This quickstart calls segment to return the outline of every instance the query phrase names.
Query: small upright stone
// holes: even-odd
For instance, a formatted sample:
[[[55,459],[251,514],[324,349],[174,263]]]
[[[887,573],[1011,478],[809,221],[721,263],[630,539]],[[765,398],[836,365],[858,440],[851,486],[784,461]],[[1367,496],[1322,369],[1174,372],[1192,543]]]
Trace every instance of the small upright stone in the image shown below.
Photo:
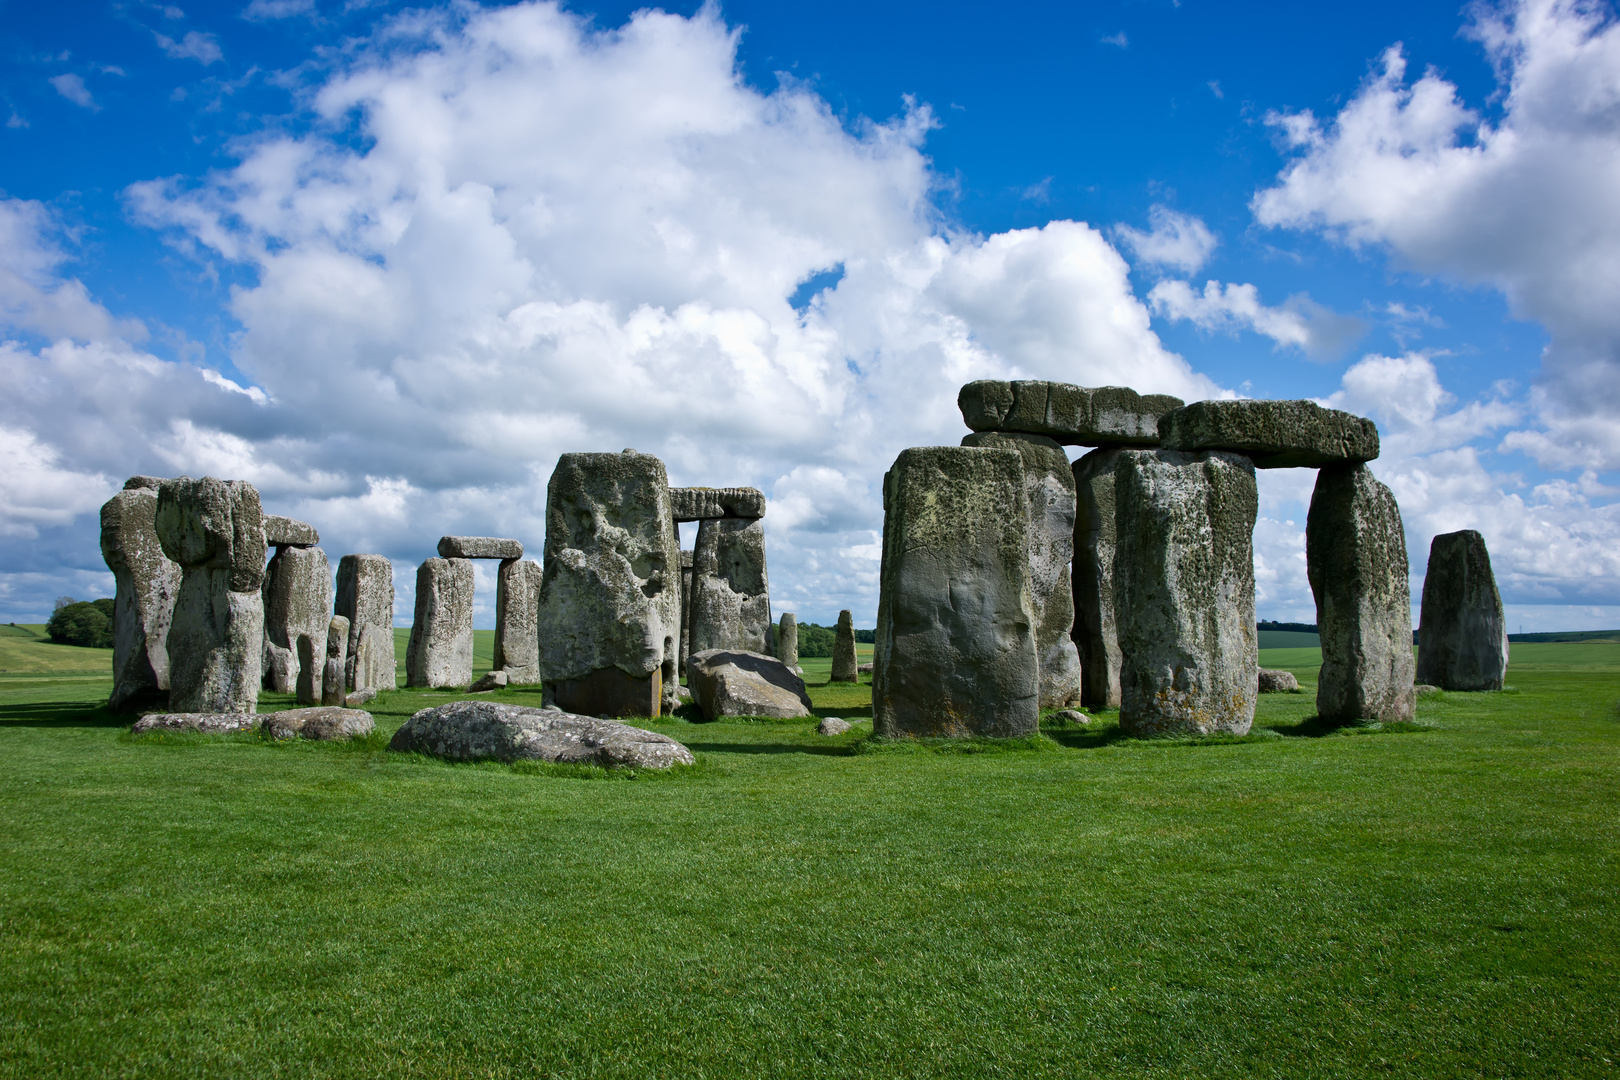
[[[761,491],[751,487],[723,488],[687,487],[670,489],[671,512],[676,522],[682,522],[729,518],[759,518],[765,515],[766,501]]]
[[[853,683],[858,682],[858,666],[852,614],[847,608],[840,612],[835,629],[835,638],[830,681]]]
[[[740,650],[758,653],[769,652],[770,603],[763,526],[759,518],[703,519],[699,525],[694,556],[691,594],[688,604],[692,656],[711,649]]]
[[[798,650],[798,636],[796,614],[786,611],[780,618],[776,638],[776,657],[791,670],[797,670],[799,665]]]
[[[1090,709],[1117,709],[1121,701],[1121,657],[1115,613],[1114,589],[1115,555],[1117,545],[1115,472],[1122,450],[1116,447],[1095,449],[1073,462],[1072,471],[1077,493],[1074,544],[1073,579],[1075,615],[1074,638],[1079,651],[1082,676],[1081,704]]]
[[[394,689],[397,683],[393,625],[395,597],[390,560],[377,554],[349,554],[339,560],[334,613],[349,619],[348,669],[346,675],[348,687],[358,691],[369,688]],[[367,642],[367,627],[375,628]]]
[[[300,633],[295,640],[293,654],[296,661],[296,674],[295,693],[297,703],[302,706],[317,706],[322,703],[324,670],[324,651],[310,633]]]
[[[264,519],[265,538],[268,545],[276,547],[294,546],[299,547],[313,547],[319,543],[318,531],[312,525],[286,516],[265,514]]]
[[[265,688],[278,693],[293,693],[302,671],[297,645],[299,635],[307,635],[315,642],[318,661],[323,660],[325,635],[332,607],[330,566],[325,552],[317,547],[278,547],[267,567],[262,587],[268,662],[264,675]],[[319,664],[312,677],[318,704],[322,675]]]
[[[1324,466],[1319,472],[1307,520],[1307,572],[1316,602],[1322,656],[1317,695],[1318,716],[1332,720],[1406,721],[1414,717],[1415,698],[1407,550],[1399,508],[1390,489],[1378,481],[1364,464]]]
[[[345,702],[345,674],[349,628],[349,620],[341,615],[330,618],[325,645],[322,683],[321,704],[329,706],[342,706]]]
[[[690,602],[693,583],[694,551],[682,550],[680,554],[681,564],[681,637],[678,657],[679,661],[678,670],[684,672],[687,659],[690,655],[691,627]]]
[[[1370,420],[1347,412],[1325,408],[1309,400],[1222,400],[1197,402],[1167,414],[1159,420],[1158,429],[1164,449],[1181,451],[1222,450],[1248,455],[1257,468],[1316,467],[1373,460],[1379,456],[1380,446],[1376,425]]]
[[[472,680],[473,637],[472,612],[474,577],[470,560],[429,558],[419,566],[416,585],[415,613],[407,650],[407,687],[456,688],[466,687]]]
[[[101,548],[106,564],[115,576],[113,686],[108,705],[113,712],[131,712],[167,707],[169,679],[166,641],[183,570],[164,555],[155,527],[157,493],[151,485],[130,486],[134,481],[152,479],[137,476],[101,508]]]
[[[439,540],[437,549],[440,557],[447,559],[483,559],[514,560],[522,558],[524,551],[522,543],[515,539],[487,537],[444,536]]]
[[[976,432],[999,431],[1046,435],[1061,444],[1087,446],[1120,445],[1153,446],[1159,442],[1158,418],[1184,405],[1181,399],[1166,395],[1142,395],[1126,387],[1089,388],[1041,380],[1004,381],[982,380],[963,385],[957,400],[967,426]]]
[[[1433,537],[1422,597],[1416,680],[1449,691],[1491,691],[1503,688],[1509,657],[1505,614],[1483,535],[1472,529]]]
[[[533,560],[509,560],[502,562],[498,574],[493,669],[504,672],[507,682],[516,685],[531,685],[540,683],[538,647],[538,609],[542,578],[541,566]]]

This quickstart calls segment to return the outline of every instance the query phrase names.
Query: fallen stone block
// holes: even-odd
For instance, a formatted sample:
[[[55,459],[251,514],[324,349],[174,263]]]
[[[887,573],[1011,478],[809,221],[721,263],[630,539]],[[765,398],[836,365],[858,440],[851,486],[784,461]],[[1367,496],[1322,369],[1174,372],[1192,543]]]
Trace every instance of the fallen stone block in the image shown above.
[[[521,559],[524,552],[523,544],[515,539],[488,537],[442,536],[438,543],[437,549],[440,557],[446,559],[481,559],[514,560]]]
[[[857,674],[862,675],[870,675],[874,669],[874,665],[871,661],[866,663],[862,663],[857,666]]]
[[[114,712],[134,712],[168,705],[168,673],[167,638],[182,577],[182,568],[164,555],[155,527],[157,496],[155,486],[126,486],[100,510],[102,556],[115,578],[113,629],[113,688],[107,705]]]
[[[729,649],[765,653],[770,651],[770,600],[762,519],[702,519],[697,530],[690,598],[687,605],[692,656],[713,649]]]
[[[429,558],[420,565],[417,576],[414,618],[407,649],[407,687],[450,688],[464,687],[472,681],[473,634],[472,615],[474,576],[470,561],[462,559]]]
[[[688,661],[687,675],[688,685],[705,718],[711,720],[724,716],[762,716],[780,718],[807,717],[811,715],[811,704],[802,679],[795,675],[778,659],[761,653],[739,650],[712,649],[694,654]]]
[[[672,515],[677,522],[683,522],[730,518],[762,518],[766,513],[766,500],[761,491],[752,487],[726,488],[687,487],[670,489],[669,494]]]
[[[1074,639],[1078,648],[1081,667],[1081,704],[1092,709],[1118,709],[1121,699],[1121,659],[1114,599],[1114,567],[1117,544],[1115,470],[1123,450],[1116,448],[1100,448],[1087,453],[1071,465],[1076,487],[1076,512],[1072,571],[1075,614]]]
[[[1220,450],[1245,454],[1257,468],[1320,467],[1333,464],[1369,461],[1379,457],[1380,447],[1376,425],[1371,420],[1343,411],[1325,408],[1309,400],[1223,400],[1197,402],[1169,413],[1159,420],[1158,431],[1164,449],[1182,451]]]
[[[1072,724],[1087,725],[1092,721],[1090,716],[1078,710],[1069,709],[1058,711],[1053,714],[1054,719]]]
[[[1125,387],[1090,388],[1041,380],[981,380],[963,385],[957,400],[967,426],[977,432],[1019,432],[1046,436],[1063,445],[1097,446],[1110,445],[1154,446],[1159,443],[1159,417],[1183,406],[1183,400],[1167,395],[1144,395]]]
[[[468,687],[469,692],[480,693],[505,688],[510,682],[507,672],[500,670],[491,670]]]
[[[284,710],[259,717],[259,731],[267,737],[279,740],[297,738],[325,741],[332,741],[370,735],[375,728],[372,715],[360,709],[328,706]]]
[[[368,703],[376,698],[378,691],[374,686],[348,693],[343,704],[350,709],[355,709]]]
[[[538,609],[543,577],[540,565],[532,560],[509,560],[502,562],[497,576],[496,625],[492,667],[503,672],[512,684],[536,684],[540,683],[538,628]]]
[[[576,715],[554,709],[544,709],[481,700],[454,702],[417,712],[394,735],[389,745],[390,750],[421,753],[454,761],[498,760],[511,761],[526,759],[568,764],[592,764],[606,767],[657,768],[692,764],[694,759],[686,747],[667,736],[605,719]]]
[[[169,713],[144,715],[132,725],[131,733],[138,735],[156,731],[183,732],[194,732],[206,734],[218,734],[252,730],[259,718],[251,713],[234,713]]]
[[[281,547],[285,546],[310,547],[318,545],[319,535],[315,527],[307,523],[286,516],[266,514],[263,519],[266,542],[269,546]]]
[[[1287,670],[1258,668],[1257,689],[1260,693],[1292,692],[1298,690],[1299,686],[1296,676]]]
[[[1449,691],[1493,691],[1502,689],[1510,656],[1505,615],[1483,535],[1473,529],[1433,537],[1421,603],[1416,680]]]
[[[821,718],[817,728],[817,734],[824,736],[834,736],[846,733],[851,729],[852,725],[843,719],[832,717]]]

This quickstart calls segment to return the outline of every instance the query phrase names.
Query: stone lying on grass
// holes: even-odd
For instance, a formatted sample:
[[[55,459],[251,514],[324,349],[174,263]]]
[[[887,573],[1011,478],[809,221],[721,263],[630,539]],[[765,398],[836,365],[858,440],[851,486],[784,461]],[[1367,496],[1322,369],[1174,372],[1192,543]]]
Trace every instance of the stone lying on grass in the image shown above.
[[[873,671],[874,666],[872,662],[858,664],[857,673],[863,675],[871,675]]]
[[[1053,718],[1075,724],[1086,725],[1090,723],[1091,717],[1085,713],[1072,709],[1066,709],[1053,714]]]
[[[213,734],[251,730],[260,718],[250,713],[162,713],[145,715],[135,722],[131,729],[132,734],[143,734],[154,731],[185,731]]]
[[[671,738],[611,720],[580,716],[549,708],[545,709],[480,700],[455,702],[419,711],[396,732],[389,744],[390,750],[421,753],[454,761],[531,759],[563,764],[593,764],[606,767],[665,768],[678,764],[693,764],[689,749]]]
[[[1318,467],[1337,463],[1369,461],[1379,457],[1380,442],[1374,421],[1347,412],[1325,408],[1309,400],[1224,400],[1197,402],[1164,415],[1157,425],[1164,449],[1182,451],[1220,450],[1245,454],[1252,458],[1256,468]]]
[[[834,736],[846,733],[851,729],[852,725],[843,719],[832,717],[825,717],[818,723],[817,734],[824,736]]]
[[[1441,694],[1443,691],[1439,686],[1428,684],[1416,684],[1413,689],[1416,697],[1421,698],[1429,697]]]
[[[1285,670],[1259,668],[1258,673],[1258,692],[1263,693],[1288,692],[1297,691],[1299,687],[1296,676],[1290,672]]]
[[[761,716],[777,718],[802,718],[811,716],[811,703],[802,680],[778,659],[764,654],[740,650],[713,649],[697,653],[688,658],[688,684],[694,698],[706,719],[712,720],[722,716]]]
[[[470,692],[479,693],[504,688],[509,684],[508,674],[503,670],[494,670],[487,673],[468,688]]]
[[[375,729],[372,715],[362,710],[332,706],[317,706],[268,714],[260,717],[259,729],[263,735],[279,740],[299,737],[312,740],[330,741],[369,735]]]
[[[354,709],[369,702],[375,698],[378,692],[375,687],[368,687],[346,695],[344,704],[347,708]]]

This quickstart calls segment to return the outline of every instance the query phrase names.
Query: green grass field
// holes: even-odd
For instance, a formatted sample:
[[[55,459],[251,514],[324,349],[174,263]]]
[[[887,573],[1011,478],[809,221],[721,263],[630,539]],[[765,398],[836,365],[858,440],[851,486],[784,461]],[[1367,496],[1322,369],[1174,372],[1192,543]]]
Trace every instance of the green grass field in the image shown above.
[[[837,739],[816,737],[813,721],[657,722],[695,751],[699,764],[664,776],[523,765],[453,765],[384,751],[387,736],[416,709],[457,695],[393,690],[375,701],[379,734],[356,744],[267,744],[250,735],[133,738],[98,706],[108,682],[65,665],[0,678],[0,1076],[646,1076],[1615,1077],[1620,1064],[1620,644],[1515,644],[1509,691],[1424,698],[1417,724],[1331,730],[1312,721],[1316,650],[1267,650],[1261,663],[1297,671],[1307,692],[1262,697],[1255,733],[1243,739],[1145,741],[1122,738],[1109,714],[1017,747],[874,745],[864,723]],[[825,687],[819,661],[805,664],[818,712],[867,718],[870,686]],[[537,704],[534,688],[495,696]]]

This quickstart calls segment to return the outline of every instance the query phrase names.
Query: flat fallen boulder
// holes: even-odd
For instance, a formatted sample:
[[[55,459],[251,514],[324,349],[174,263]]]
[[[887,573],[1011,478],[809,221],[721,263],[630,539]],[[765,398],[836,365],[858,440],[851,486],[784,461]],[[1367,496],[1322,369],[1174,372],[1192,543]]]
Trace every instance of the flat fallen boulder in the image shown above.
[[[687,487],[669,489],[672,515],[677,522],[687,522],[708,519],[735,518],[761,518],[765,515],[766,503],[763,493],[758,489],[750,487],[720,488]]]
[[[1294,692],[1299,689],[1297,678],[1293,673],[1285,670],[1259,668],[1258,672],[1257,687],[1260,693]]]
[[[252,730],[260,718],[253,713],[155,713],[142,716],[131,728],[132,734],[143,734],[155,731],[194,732],[213,734]]]
[[[369,735],[374,729],[374,721],[371,715],[363,710],[333,706],[318,706],[281,711],[261,716],[259,726],[260,733],[277,740],[298,737],[306,739],[328,741]]]
[[[389,750],[421,753],[453,761],[499,760],[510,761],[525,759],[567,764],[593,764],[607,767],[660,768],[693,763],[693,756],[687,748],[670,737],[609,720],[572,714],[553,708],[539,708],[482,700],[462,700],[419,711],[398,730],[389,743]]]
[[[1250,456],[1257,468],[1319,467],[1336,463],[1372,461],[1380,455],[1380,443],[1376,426],[1371,420],[1344,411],[1326,408],[1308,400],[1224,400],[1199,402],[1168,412],[1158,422],[1158,433],[1164,449],[1181,451],[1222,450]]]
[[[1169,395],[1144,395],[1125,387],[1090,388],[1042,380],[980,380],[963,385],[957,400],[967,426],[974,431],[1018,432],[1048,436],[1060,444],[1087,446],[1116,445],[1153,446],[1160,442],[1159,418],[1183,406],[1183,400]]]
[[[522,559],[524,551],[521,541],[508,538],[486,537],[442,536],[438,543],[437,549],[440,557],[447,559],[496,559],[501,560]]]
[[[803,680],[777,658],[760,653],[742,650],[710,649],[687,658],[688,684],[704,717],[711,720],[724,716],[761,716],[777,718],[802,718],[811,716],[811,704]]]
[[[319,544],[319,535],[315,527],[305,522],[281,515],[264,514],[263,525],[267,545],[278,547],[312,547]]]

